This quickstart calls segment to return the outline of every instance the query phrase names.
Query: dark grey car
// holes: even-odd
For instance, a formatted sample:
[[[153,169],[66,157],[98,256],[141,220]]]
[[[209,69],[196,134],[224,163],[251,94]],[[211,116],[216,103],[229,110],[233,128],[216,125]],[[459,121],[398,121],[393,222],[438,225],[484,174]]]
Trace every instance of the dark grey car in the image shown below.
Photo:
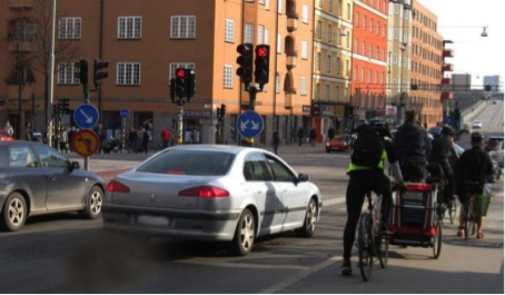
[[[93,172],[81,170],[78,162],[71,162],[62,154],[55,149],[41,143],[25,141],[12,141],[8,142],[0,142],[0,203],[1,209],[0,226],[3,230],[15,231],[21,228],[29,216],[61,212],[76,211],[81,215],[88,218],[98,218],[101,214],[105,183],[103,178]]]

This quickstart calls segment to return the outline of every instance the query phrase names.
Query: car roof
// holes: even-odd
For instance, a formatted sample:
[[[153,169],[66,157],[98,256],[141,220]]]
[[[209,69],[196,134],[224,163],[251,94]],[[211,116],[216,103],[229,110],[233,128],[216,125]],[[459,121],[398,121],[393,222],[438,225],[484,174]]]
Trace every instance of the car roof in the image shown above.
[[[270,151],[260,148],[250,147],[230,145],[223,145],[201,144],[193,144],[191,145],[180,145],[174,146],[168,149],[175,150],[181,150],[204,151],[215,151],[226,152],[236,154],[240,153],[240,152],[249,150],[250,151],[268,152]]]

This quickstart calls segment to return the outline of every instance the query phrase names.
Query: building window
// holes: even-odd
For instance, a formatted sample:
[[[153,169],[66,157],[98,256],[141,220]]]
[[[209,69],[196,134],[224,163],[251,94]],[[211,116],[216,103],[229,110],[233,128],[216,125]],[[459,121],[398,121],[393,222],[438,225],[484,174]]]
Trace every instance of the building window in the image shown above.
[[[331,43],[332,41],[332,26],[330,25],[328,25],[328,29],[327,36],[328,42]]]
[[[333,12],[333,0],[328,0],[328,10],[329,12]]]
[[[223,87],[226,88],[232,88],[233,86],[233,67],[229,65],[224,65],[223,83]]]
[[[140,74],[141,64],[136,62],[132,63],[118,63],[117,66],[117,80],[116,84],[119,85],[140,85]]]
[[[303,59],[308,59],[308,45],[307,41],[302,41],[301,46],[302,44],[301,57]]]
[[[340,99],[340,90],[339,86],[336,86],[335,89],[335,95],[336,101],[339,101]]]
[[[249,24],[245,24],[244,29],[244,42],[247,43],[255,43],[253,42],[254,30],[254,24],[248,23]]]
[[[282,14],[283,12],[283,5],[282,7],[283,0],[278,0],[277,3],[278,10],[278,14]]]
[[[351,4],[348,3],[347,6],[347,20],[349,20],[350,22],[351,18]]]
[[[70,17],[68,18],[61,18],[59,21],[59,32],[58,37],[60,40],[71,39],[80,39],[81,37],[81,18]]]
[[[233,20],[227,19],[225,21],[225,41],[228,42],[234,42],[234,31],[235,23]]]
[[[267,44],[264,42],[265,36],[265,26],[263,25],[258,25],[257,43],[258,44]]]
[[[316,29],[317,35],[317,39],[321,39],[322,37],[322,23],[323,22],[319,21],[318,20]]]
[[[329,101],[330,99],[330,93],[331,93],[330,89],[330,85],[326,85],[326,100]]]
[[[359,16],[360,16],[358,12],[356,12],[355,22],[355,26],[358,27],[359,25]]]
[[[277,72],[276,74],[275,87],[275,91],[276,93],[280,93],[281,88],[280,85],[280,73]]]
[[[307,78],[303,77],[302,76],[300,83],[300,95],[302,96],[306,96],[307,94]]]
[[[192,39],[196,38],[196,16],[171,16],[171,38],[176,39]]]
[[[318,83],[317,82],[315,92],[315,96],[316,100],[319,100],[320,98],[320,84]]]
[[[340,75],[341,73],[341,58],[339,57],[337,58],[336,71],[337,75]]]
[[[119,17],[118,20],[118,39],[140,39],[141,37],[141,32],[142,18],[140,17]]]
[[[316,70],[320,70],[320,64],[321,54],[322,53],[318,52],[316,58]]]
[[[281,53],[281,43],[282,37],[280,33],[278,33],[277,38],[277,53]]]
[[[75,63],[60,63],[58,67],[58,81],[57,83],[61,85],[76,85],[80,83],[79,79],[75,77],[74,72],[79,69],[79,67],[75,67]]]
[[[308,24],[309,22],[309,8],[308,6],[304,4],[302,7],[302,19],[303,23],[304,23]]]
[[[326,66],[326,70],[329,74],[331,71],[331,55],[328,55],[327,58]]]

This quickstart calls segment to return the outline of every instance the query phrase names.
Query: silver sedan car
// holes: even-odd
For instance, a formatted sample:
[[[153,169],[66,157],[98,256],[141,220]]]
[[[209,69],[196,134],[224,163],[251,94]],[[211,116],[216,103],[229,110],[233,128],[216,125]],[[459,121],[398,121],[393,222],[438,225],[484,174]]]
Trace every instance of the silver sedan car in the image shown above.
[[[60,212],[77,211],[80,215],[90,218],[98,218],[101,212],[105,183],[104,179],[93,172],[81,170],[78,162],[71,162],[62,154],[53,148],[41,143],[14,140],[10,141],[0,142],[0,203],[1,209],[0,228],[9,231],[19,230],[30,216]]]
[[[245,255],[250,252],[257,237],[293,230],[301,237],[311,237],[314,233],[320,215],[322,203],[321,195],[317,186],[308,181],[308,175],[298,173],[279,157],[264,149],[236,146],[202,145],[183,145],[166,149],[157,153],[132,170],[115,176],[107,185],[103,207],[102,217],[105,229],[110,230],[155,236],[214,241],[228,241],[233,255]]]

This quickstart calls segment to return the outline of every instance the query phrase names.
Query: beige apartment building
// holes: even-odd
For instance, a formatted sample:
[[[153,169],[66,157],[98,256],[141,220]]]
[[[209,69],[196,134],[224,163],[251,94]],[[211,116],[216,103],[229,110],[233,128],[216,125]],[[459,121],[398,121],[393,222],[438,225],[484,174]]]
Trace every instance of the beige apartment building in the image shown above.
[[[386,110],[386,116],[388,123],[396,125],[401,123],[405,109],[405,103],[410,94],[410,80],[412,45],[412,1],[401,1],[395,2],[391,1],[389,4],[388,29],[388,69],[386,95],[387,95]]]
[[[442,70],[444,65],[443,50],[444,52],[444,43],[443,38],[437,31],[437,16],[417,1],[414,1],[413,7],[412,36],[411,84],[412,86],[411,91],[406,103],[407,108],[417,110],[418,116],[418,120],[421,124],[425,124],[429,127],[435,126],[437,122],[443,121],[443,108],[441,90],[440,86],[442,82],[443,76]]]
[[[298,126],[309,127],[312,84],[313,0],[251,0],[229,1],[193,0],[182,1],[140,0],[67,0],[57,1],[55,39],[54,104],[61,97],[70,99],[70,113],[62,118],[68,128],[73,123],[72,112],[84,102],[83,88],[75,74],[75,63],[84,57],[89,63],[89,84],[93,90],[93,60],[98,59],[108,62],[108,78],[102,80],[100,88],[90,93],[90,103],[99,108],[100,118],[110,137],[121,137],[124,129],[146,127],[151,135],[153,148],[161,145],[160,131],[167,126],[175,136],[178,120],[179,105],[170,102],[169,83],[177,67],[190,68],[196,71],[196,92],[193,98],[183,106],[183,142],[216,143],[216,108],[226,104],[226,115],[224,119],[224,141],[233,144],[241,139],[236,127],[238,116],[249,107],[249,92],[245,91],[237,75],[237,46],[242,43],[270,44],[270,60],[269,83],[257,95],[255,109],[264,119],[264,130],[254,139],[257,145],[270,145],[273,129],[279,131],[282,142],[290,142]],[[49,68],[52,0],[0,0],[0,79],[6,83],[0,83],[0,120],[11,120],[21,136],[28,123],[36,131],[45,131],[52,109],[46,98],[50,92],[50,74],[43,71]],[[124,121],[120,116],[120,110],[129,110],[129,115]]]
[[[351,85],[350,75],[352,60],[353,4],[352,0],[321,0],[315,1],[314,22],[315,34],[314,34],[313,95],[314,99],[313,106],[320,115],[314,118],[313,124],[317,132],[320,141],[327,138],[327,131],[331,126],[338,132],[343,132],[348,116],[348,105]]]

